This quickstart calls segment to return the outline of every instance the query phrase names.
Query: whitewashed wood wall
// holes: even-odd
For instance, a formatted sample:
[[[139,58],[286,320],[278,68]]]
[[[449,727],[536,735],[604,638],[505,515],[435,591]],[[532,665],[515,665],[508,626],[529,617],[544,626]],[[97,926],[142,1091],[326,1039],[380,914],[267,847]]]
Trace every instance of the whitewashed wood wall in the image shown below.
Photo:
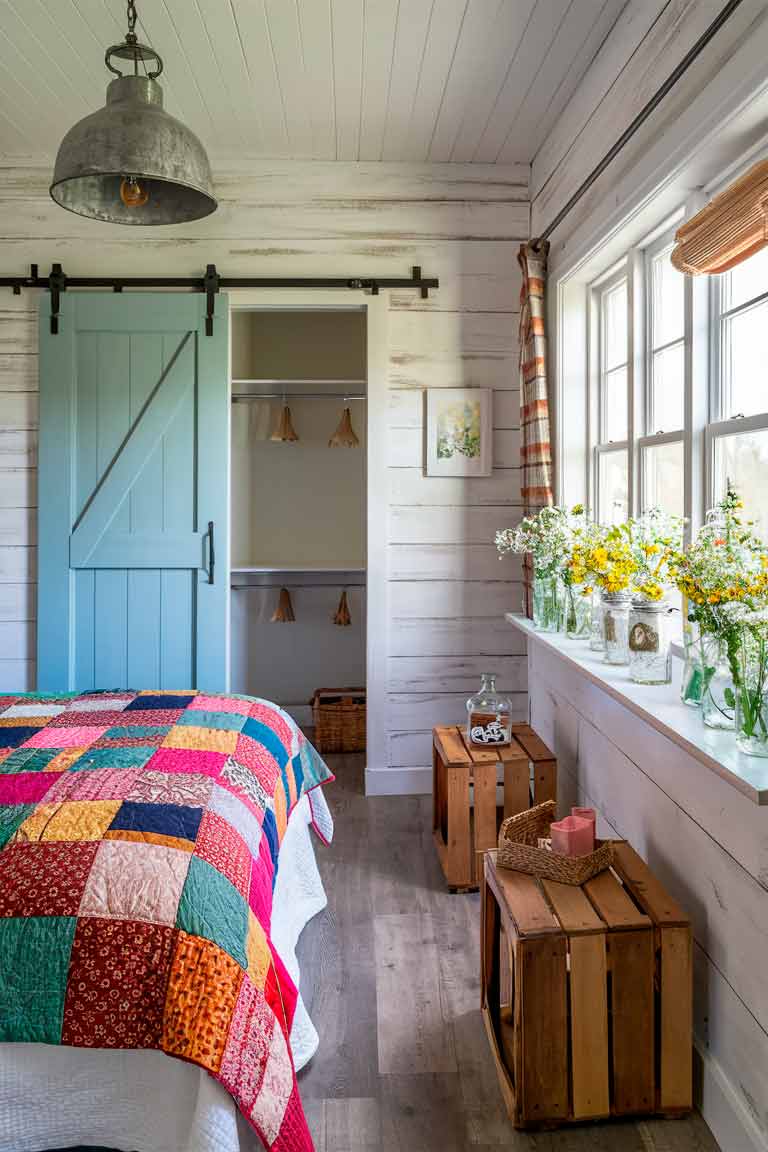
[[[527,168],[474,165],[361,165],[330,163],[255,162],[245,170],[217,175],[221,206],[213,217],[194,225],[154,230],[127,229],[89,222],[60,210],[47,198],[47,169],[36,165],[0,168],[0,268],[10,273],[59,261],[69,273],[199,274],[209,261],[231,275],[408,275],[414,263],[441,280],[442,287],[425,302],[412,292],[391,293],[389,325],[389,425],[380,431],[388,445],[389,521],[368,530],[387,533],[390,588],[387,732],[392,789],[428,788],[432,724],[462,719],[465,699],[488,664],[499,671],[501,685],[513,692],[518,713],[524,712],[526,676],[521,644],[511,652],[501,613],[520,604],[519,572],[512,561],[498,561],[492,541],[496,529],[517,522],[520,492],[517,370],[519,273],[515,254],[529,226]],[[0,691],[34,687],[37,379],[37,292],[15,297],[0,289]],[[422,473],[422,390],[429,386],[481,385],[494,388],[494,473],[488,480],[426,479]]]

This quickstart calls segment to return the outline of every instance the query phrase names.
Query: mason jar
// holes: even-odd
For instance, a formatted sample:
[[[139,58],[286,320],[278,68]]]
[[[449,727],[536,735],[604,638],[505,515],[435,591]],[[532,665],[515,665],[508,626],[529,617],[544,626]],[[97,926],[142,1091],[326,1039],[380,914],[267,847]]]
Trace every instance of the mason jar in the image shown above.
[[[635,683],[652,685],[671,683],[670,619],[667,605],[662,601],[651,601],[637,598],[632,603],[629,616],[629,653],[630,677]]]
[[[602,595],[599,589],[595,588],[592,593],[590,613],[590,622],[589,645],[590,650],[598,652],[604,652],[605,647],[603,633],[603,616]]]
[[[610,593],[602,592],[602,624],[604,647],[604,662],[614,665],[629,665],[629,616],[631,600],[628,592]]]
[[[535,575],[533,582],[533,622],[535,630],[543,632],[556,632],[559,626],[560,612],[560,578],[556,575]]]
[[[691,621],[686,621],[683,626],[683,641],[684,655],[680,689],[680,699],[686,705],[692,707],[700,707],[702,703],[702,697],[704,689],[704,677],[702,660],[701,637],[698,624]]]
[[[565,632],[568,637],[576,639],[589,636],[591,628],[591,592],[586,592],[583,585],[564,584],[562,591],[561,622],[561,631]]]

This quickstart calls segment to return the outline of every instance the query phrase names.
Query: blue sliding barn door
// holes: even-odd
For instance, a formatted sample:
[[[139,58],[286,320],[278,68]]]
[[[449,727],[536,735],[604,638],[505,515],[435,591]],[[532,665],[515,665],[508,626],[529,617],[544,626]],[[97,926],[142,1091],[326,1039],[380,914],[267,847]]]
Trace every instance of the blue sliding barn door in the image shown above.
[[[65,293],[57,335],[49,332],[47,296],[40,303],[40,415],[38,523],[38,690],[51,691],[131,688],[224,690],[227,684],[228,484],[229,451],[227,298],[218,297],[213,336],[204,335],[204,297],[196,293]]]

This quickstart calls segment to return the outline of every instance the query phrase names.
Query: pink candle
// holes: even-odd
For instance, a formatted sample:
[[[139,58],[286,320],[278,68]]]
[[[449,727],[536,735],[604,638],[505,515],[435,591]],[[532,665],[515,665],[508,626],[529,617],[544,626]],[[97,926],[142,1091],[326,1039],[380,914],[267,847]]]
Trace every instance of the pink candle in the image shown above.
[[[586,855],[594,851],[594,826],[588,819],[574,815],[570,815],[558,822],[552,822],[550,830],[552,851],[562,855],[577,857]]]
[[[590,808],[573,806],[571,812],[572,815],[587,819],[591,822],[594,835],[596,828],[596,813],[594,808]]]

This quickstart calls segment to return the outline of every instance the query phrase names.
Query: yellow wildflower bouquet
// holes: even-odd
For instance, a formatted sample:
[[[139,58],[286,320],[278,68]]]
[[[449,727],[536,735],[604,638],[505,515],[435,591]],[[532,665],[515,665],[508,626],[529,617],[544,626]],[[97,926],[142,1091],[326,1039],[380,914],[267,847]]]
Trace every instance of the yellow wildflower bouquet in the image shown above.
[[[596,583],[604,593],[615,594],[631,590],[638,565],[632,546],[627,523],[602,530],[602,539],[592,544],[586,553],[586,567],[594,574]]]
[[[632,583],[633,594],[644,599],[657,602],[663,599],[669,587],[673,582],[669,569],[670,559],[682,546],[684,519],[669,515],[659,508],[655,507],[646,511],[637,519],[629,521],[625,527],[637,566]]]

